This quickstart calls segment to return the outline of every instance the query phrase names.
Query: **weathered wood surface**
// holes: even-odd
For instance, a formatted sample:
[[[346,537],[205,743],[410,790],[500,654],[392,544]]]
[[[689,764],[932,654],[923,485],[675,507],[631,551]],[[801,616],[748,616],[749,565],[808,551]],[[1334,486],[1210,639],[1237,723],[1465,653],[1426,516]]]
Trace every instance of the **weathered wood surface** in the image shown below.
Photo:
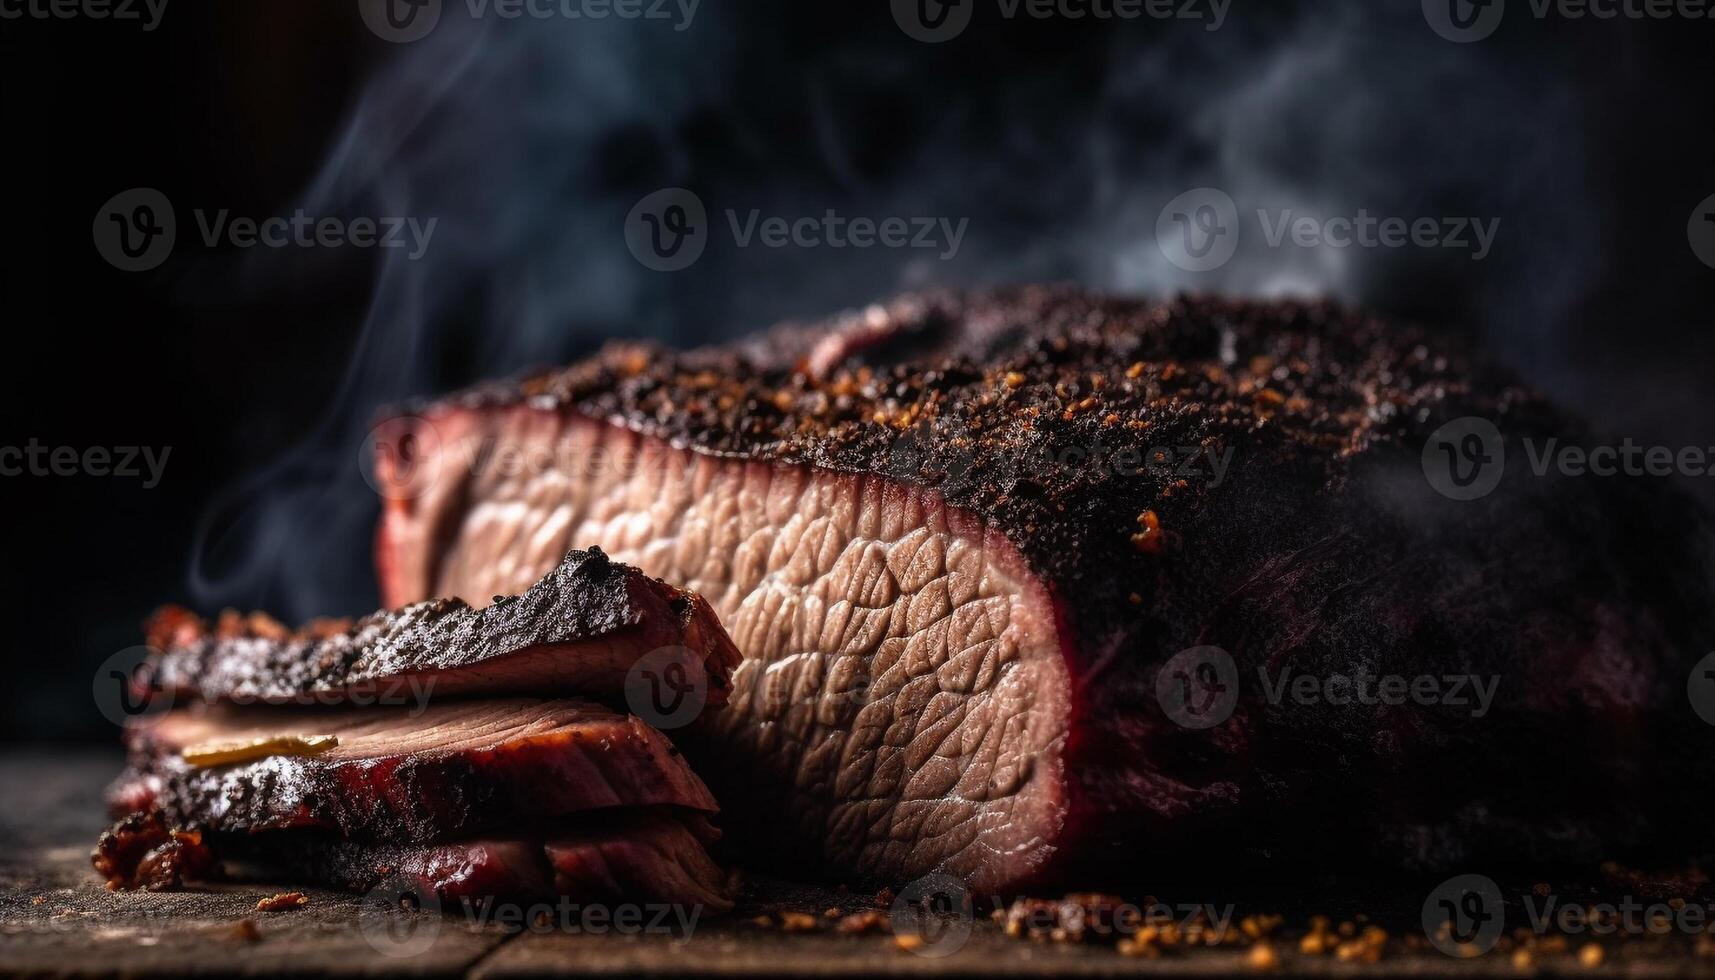
[[[1007,938],[996,925],[979,916],[968,940],[951,956],[929,957],[902,950],[888,934],[844,935],[831,931],[824,909],[861,910],[873,904],[869,895],[767,882],[756,882],[733,914],[660,931],[584,932],[576,915],[526,929],[473,921],[466,915],[390,914],[376,901],[305,888],[312,901],[300,911],[255,912],[257,899],[287,889],[286,884],[227,885],[178,893],[111,893],[90,871],[88,850],[104,824],[99,792],[118,767],[118,753],[70,751],[0,755],[0,782],[7,804],[0,808],[0,970],[7,974],[82,976],[279,975],[365,975],[511,977],[552,975],[629,976],[696,974],[708,976],[1219,976],[1249,970],[1244,949],[1210,949],[1146,960],[1121,956],[1112,947],[1033,943]],[[1285,975],[1590,976],[1715,976],[1715,960],[1697,956],[1688,937],[1617,944],[1599,970],[1586,969],[1571,954],[1543,958],[1523,971],[1502,951],[1468,962],[1401,948],[1372,966],[1296,954],[1294,941],[1277,943]],[[780,913],[791,911],[818,917],[815,930],[791,931],[780,927]],[[257,927],[252,938],[241,934],[239,923],[248,919]]]

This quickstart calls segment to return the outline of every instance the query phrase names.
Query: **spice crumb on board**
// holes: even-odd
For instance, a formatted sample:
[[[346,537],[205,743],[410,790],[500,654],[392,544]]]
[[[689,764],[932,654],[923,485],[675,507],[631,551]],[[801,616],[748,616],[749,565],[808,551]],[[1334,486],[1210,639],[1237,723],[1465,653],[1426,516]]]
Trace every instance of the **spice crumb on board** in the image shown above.
[[[1259,942],[1251,947],[1246,957],[1247,966],[1254,970],[1263,971],[1271,971],[1279,968],[1281,964],[1280,958],[1271,943],[1265,942]]]
[[[890,930],[890,924],[886,916],[878,910],[863,910],[846,916],[840,920],[835,930],[842,933],[860,935],[875,932],[885,932]]]
[[[299,891],[290,891],[276,894],[259,899],[255,907],[256,911],[272,912],[299,909],[308,905],[309,901],[308,896]]]

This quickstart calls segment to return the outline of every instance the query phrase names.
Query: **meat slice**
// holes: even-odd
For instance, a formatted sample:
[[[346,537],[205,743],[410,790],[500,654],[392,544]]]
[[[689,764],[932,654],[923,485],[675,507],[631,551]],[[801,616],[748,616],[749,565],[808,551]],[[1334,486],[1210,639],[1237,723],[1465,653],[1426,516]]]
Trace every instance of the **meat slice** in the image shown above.
[[[598,549],[565,553],[541,567],[516,592],[478,610],[457,599],[434,599],[348,621],[319,621],[292,632],[264,616],[229,614],[213,625],[174,606],[157,613],[148,626],[149,644],[160,652],[139,673],[139,686],[173,698],[307,704],[403,702],[420,698],[512,694],[571,694],[622,703],[627,674],[640,659],[660,650],[689,651],[685,658],[706,672],[706,705],[722,704],[739,655],[704,600],[610,560]]]
[[[708,856],[700,839],[681,819],[664,814],[630,813],[541,837],[481,839],[431,844],[371,844],[293,833],[224,840],[221,853],[252,860],[294,878],[363,893],[378,888],[436,898],[443,904],[492,898],[518,901],[563,897],[575,903],[666,903],[723,912],[731,907],[723,873]]]
[[[1074,877],[1081,888],[1140,867],[1208,871],[1211,862],[1331,858],[1424,868],[1497,860],[1602,860],[1632,851],[1689,852],[1707,844],[1705,787],[1715,783],[1684,700],[1690,665],[1714,643],[1706,519],[1671,488],[1636,479],[1536,478],[1519,451],[1522,438],[1587,444],[1588,430],[1445,339],[1324,304],[1110,300],[1055,287],[976,295],[918,294],[813,327],[786,327],[732,346],[683,353],[620,345],[572,368],[412,407],[387,430],[422,450],[410,479],[388,482],[397,453],[380,454],[386,499],[377,562],[390,602],[453,594],[473,602],[521,587],[581,541],[707,596],[744,654],[728,709],[708,721],[698,766],[727,804],[767,829],[764,853],[812,859],[837,875],[903,880],[938,868],[995,891]],[[1495,703],[1479,718],[1465,704],[1300,703],[1268,693],[1282,670],[1292,677],[1469,675],[1497,683]],[[1425,479],[1425,444],[1437,426],[1465,415],[1491,419],[1516,453],[1496,491],[1480,500],[1450,500]],[[1230,653],[1239,685],[1231,719],[1201,731],[1175,725],[1158,699],[1157,673],[1179,651],[1209,645]],[[498,467],[500,457],[556,461],[554,466]]]
[[[405,843],[561,826],[569,816],[608,808],[665,805],[713,813],[717,804],[703,783],[663,735],[637,718],[580,700],[489,699],[435,703],[425,708],[377,707],[312,710],[257,707],[171,712],[129,731],[130,765],[109,794],[117,812],[160,810],[172,825],[227,833],[321,827],[347,836]],[[181,758],[185,748],[244,744],[282,736],[335,736],[338,745],[314,755],[273,754],[225,765],[197,766]]]

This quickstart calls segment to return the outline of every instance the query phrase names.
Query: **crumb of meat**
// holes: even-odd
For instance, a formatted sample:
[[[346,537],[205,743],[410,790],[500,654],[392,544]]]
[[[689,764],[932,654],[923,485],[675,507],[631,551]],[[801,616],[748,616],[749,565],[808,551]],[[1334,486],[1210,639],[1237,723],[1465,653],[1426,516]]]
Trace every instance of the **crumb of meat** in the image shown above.
[[[890,931],[890,925],[886,915],[878,910],[864,910],[844,916],[835,927],[837,932],[858,935]]]
[[[206,880],[214,874],[215,861],[200,832],[169,828],[159,812],[134,812],[119,821],[101,836],[91,856],[92,864],[111,890],[140,888],[152,891],[178,890],[189,880]]]
[[[781,912],[780,917],[780,925],[784,930],[793,932],[810,931],[817,929],[818,921],[814,915],[798,912]]]
[[[230,931],[232,938],[248,942],[256,942],[261,940],[261,931],[253,919],[246,917],[235,923]]]
[[[1278,969],[1281,964],[1280,957],[1272,945],[1266,942],[1261,942],[1252,946],[1246,958],[1247,965],[1250,969],[1258,971],[1272,971]]]
[[[876,908],[891,908],[897,896],[893,889],[885,887],[874,895],[872,900],[873,904]]]
[[[1017,898],[1006,910],[1001,920],[1005,934],[1011,937],[1074,943],[1099,940],[1110,941],[1137,933],[1142,925],[1136,919],[1139,912],[1138,906],[1129,904],[1118,896],[1094,893],[1072,893],[1060,899]]]
[[[290,891],[276,894],[262,898],[256,903],[256,911],[272,912],[299,909],[305,907],[309,902],[308,896],[299,891]]]

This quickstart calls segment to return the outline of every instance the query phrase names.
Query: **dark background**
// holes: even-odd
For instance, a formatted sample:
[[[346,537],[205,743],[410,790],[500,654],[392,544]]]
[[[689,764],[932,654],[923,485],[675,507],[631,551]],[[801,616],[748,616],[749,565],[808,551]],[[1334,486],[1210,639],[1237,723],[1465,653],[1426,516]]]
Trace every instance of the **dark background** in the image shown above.
[[[908,39],[881,1],[838,4],[705,0],[686,31],[652,21],[472,21],[455,2],[428,39],[398,46],[367,31],[353,2],[169,3],[158,29],[92,20],[0,20],[0,87],[7,215],[1,266],[6,377],[1,445],[173,447],[159,487],[120,477],[0,476],[8,625],[2,641],[15,692],[0,727],[10,739],[112,739],[90,693],[96,665],[140,640],[137,623],[160,602],[265,608],[287,619],[367,610],[376,599],[367,557],[376,509],[357,451],[379,405],[577,356],[605,337],[648,335],[683,343],[721,338],[783,318],[813,317],[919,285],[1070,279],[1110,291],[1323,294],[1466,334],[1611,433],[1657,444],[1715,446],[1712,316],[1715,271],[1697,262],[1684,231],[1693,209],[1715,189],[1708,65],[1715,21],[1537,20],[1519,0],[1492,38],[1462,46],[1435,36],[1415,1],[1235,4],[1218,32],[1184,21],[1003,20],[990,0],[958,39],[932,46]],[[1501,218],[1495,252],[1478,263],[1457,250],[1267,249],[1249,237],[1223,269],[1192,275],[1165,264],[1153,238],[1157,213],[1178,192],[1205,185],[1226,189],[1245,211]],[[674,184],[696,190],[712,212],[969,217],[964,247],[948,262],[920,251],[738,248],[720,231],[699,263],[676,274],[645,270],[624,247],[622,220],[642,195]],[[302,207],[314,215],[439,217],[429,252],[415,263],[379,250],[203,247],[192,209],[265,217]],[[92,246],[91,221],[107,199],[131,187],[156,187],[174,203],[180,229],[173,257],[149,273],[118,272]]]

